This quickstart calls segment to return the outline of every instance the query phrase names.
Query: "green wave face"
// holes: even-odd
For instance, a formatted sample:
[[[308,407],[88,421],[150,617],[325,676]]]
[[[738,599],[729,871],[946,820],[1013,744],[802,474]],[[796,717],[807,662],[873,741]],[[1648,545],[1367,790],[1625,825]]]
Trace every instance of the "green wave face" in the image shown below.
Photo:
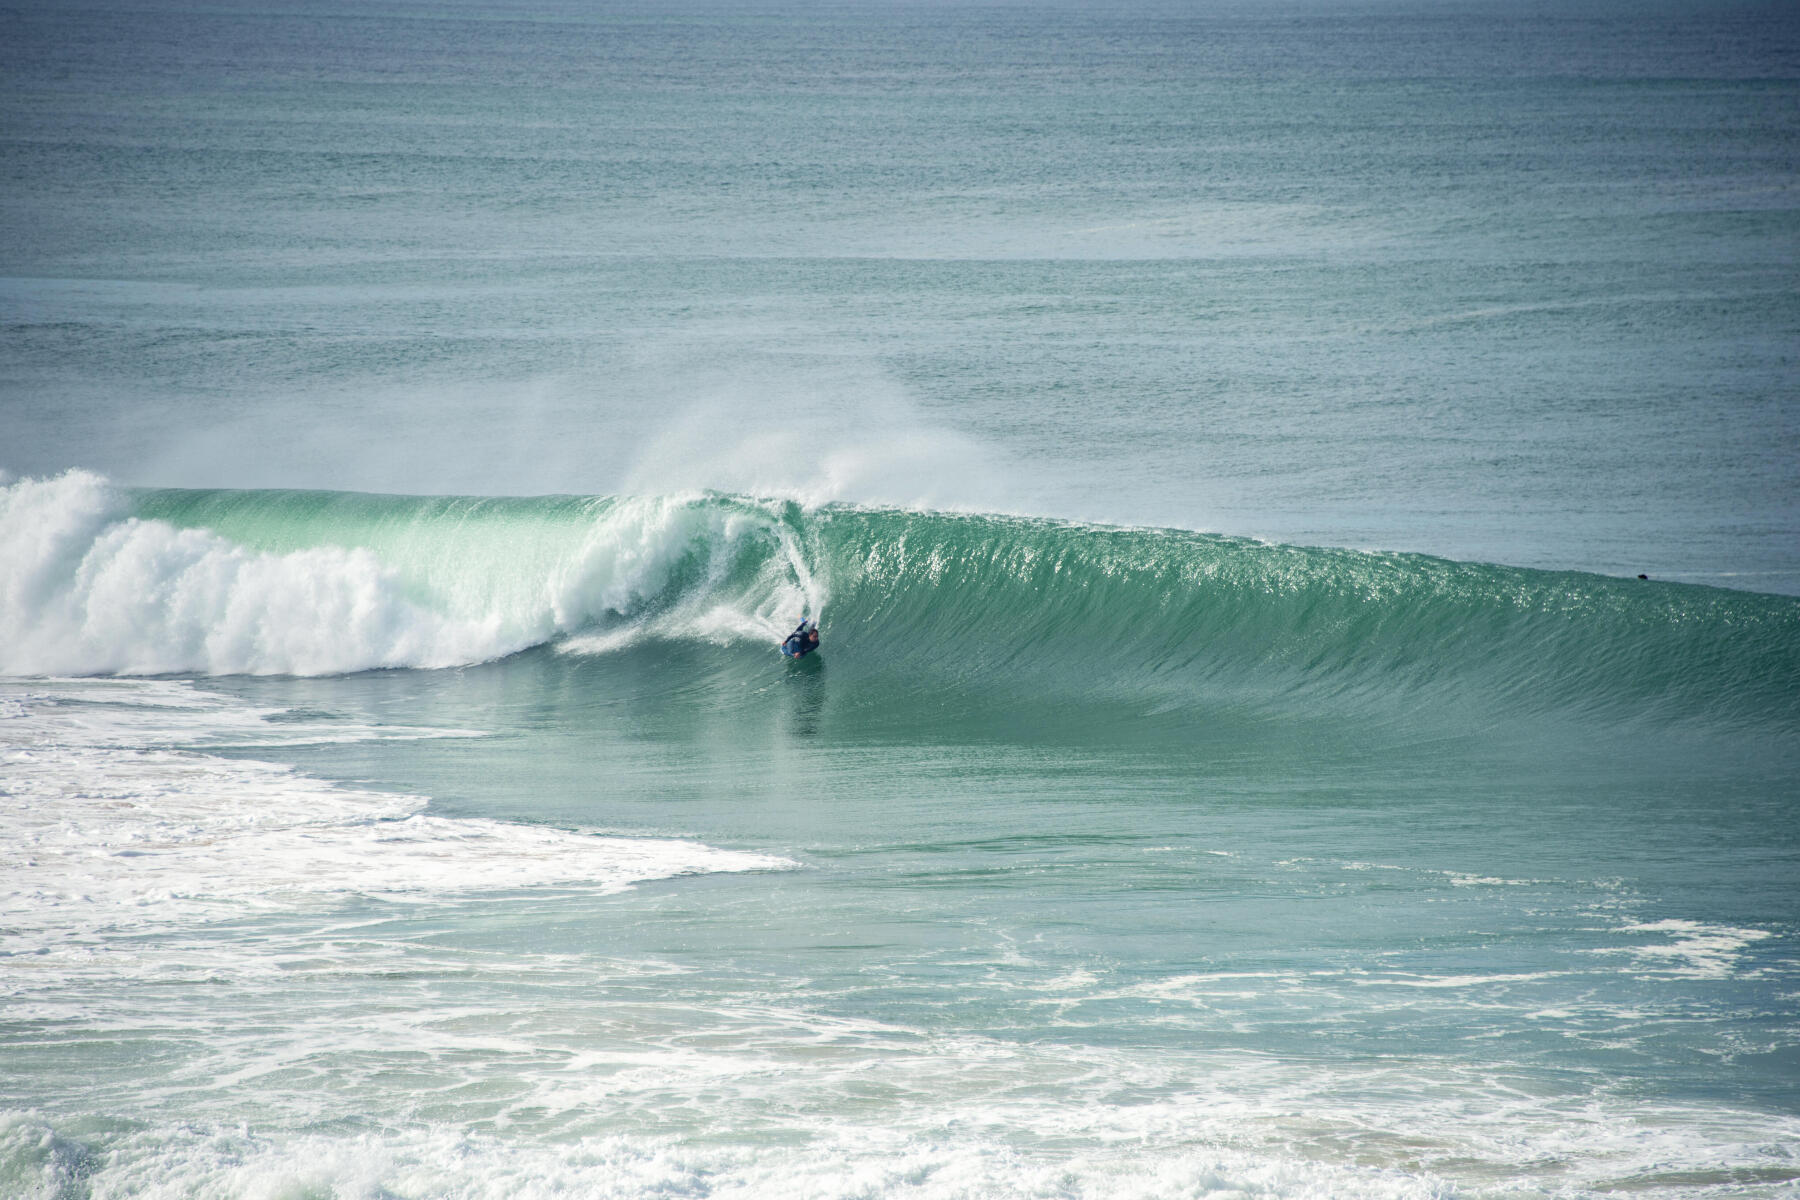
[[[951,648],[957,674],[1061,676],[1071,689],[1188,698],[1303,701],[1322,706],[1457,704],[1517,712],[1571,707],[1621,717],[1792,721],[1800,693],[1800,604],[1790,598],[1391,554],[1285,546],[1179,531],[1081,527],[1049,521],[839,511],[821,516],[834,594],[842,597],[831,631],[911,659],[920,645]]]
[[[1085,526],[1050,520],[835,507],[805,512],[793,504],[728,497],[475,499],[390,497],[340,493],[155,491],[134,494],[130,508],[139,521],[209,534],[244,552],[288,560],[329,547],[372,555],[387,585],[421,616],[486,631],[470,641],[469,662],[548,644],[576,654],[659,655],[676,646],[717,648],[710,669],[744,686],[782,665],[771,646],[799,611],[824,612],[825,663],[880,690],[864,704],[932,702],[956,714],[1014,702],[1053,707],[1075,721],[1087,704],[1154,717],[1200,706],[1342,712],[1578,713],[1618,720],[1795,724],[1800,707],[1800,602],[1784,597],[1390,554],[1281,546],[1182,531]],[[443,654],[396,655],[388,644],[354,647],[345,666],[446,665]],[[311,564],[296,567],[296,583],[320,583]],[[382,628],[390,640],[419,632]]]

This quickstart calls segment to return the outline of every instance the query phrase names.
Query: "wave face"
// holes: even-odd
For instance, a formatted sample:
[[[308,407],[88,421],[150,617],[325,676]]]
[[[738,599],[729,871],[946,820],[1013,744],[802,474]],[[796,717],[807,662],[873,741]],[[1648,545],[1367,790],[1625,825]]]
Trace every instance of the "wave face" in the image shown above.
[[[1002,687],[1174,708],[1188,701],[1440,705],[1478,699],[1487,708],[1756,723],[1800,718],[1800,602],[1786,597],[1389,554],[1282,546],[1200,533],[1080,525],[1050,520],[784,503],[715,495],[674,497],[420,498],[325,492],[124,490],[75,471],[53,480],[21,480],[0,491],[0,560],[6,561],[0,669],[13,674],[318,674],[478,663],[549,643],[580,654],[691,640],[745,648],[722,663],[753,670],[796,611],[825,612],[828,656],[924,686]]]
[[[1792,721],[1800,711],[1800,603],[1785,597],[1436,559],[1421,555],[1282,546],[1200,533],[1079,526],[1041,520],[861,513],[830,517],[830,584],[842,600],[831,634],[885,642],[884,653],[910,646],[957,646],[964,674],[1011,673],[1029,663],[1060,662],[1090,690],[1158,696],[1310,703],[1332,708],[1407,700],[1413,707],[1473,699],[1489,710],[1536,711],[1577,707],[1596,715]]]

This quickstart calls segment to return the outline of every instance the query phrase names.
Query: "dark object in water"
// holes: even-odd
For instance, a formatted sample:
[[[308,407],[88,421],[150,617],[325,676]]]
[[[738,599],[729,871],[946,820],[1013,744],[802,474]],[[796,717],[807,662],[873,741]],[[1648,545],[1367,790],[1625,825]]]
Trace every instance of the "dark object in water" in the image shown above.
[[[819,647],[820,639],[816,622],[802,619],[797,629],[783,641],[780,648],[783,655],[792,658],[802,658]]]

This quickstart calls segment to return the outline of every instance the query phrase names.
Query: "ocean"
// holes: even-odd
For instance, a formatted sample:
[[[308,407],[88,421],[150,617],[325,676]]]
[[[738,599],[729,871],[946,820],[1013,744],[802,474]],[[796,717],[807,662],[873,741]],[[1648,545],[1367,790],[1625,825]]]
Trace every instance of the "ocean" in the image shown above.
[[[1800,15],[1754,0],[1310,0],[1154,2],[383,0],[375,4],[78,0],[9,9],[0,70],[0,1195],[28,1200],[736,1197],[825,1199],[1794,1197],[1800,1178]],[[790,661],[775,646],[803,615],[822,622],[822,650]]]

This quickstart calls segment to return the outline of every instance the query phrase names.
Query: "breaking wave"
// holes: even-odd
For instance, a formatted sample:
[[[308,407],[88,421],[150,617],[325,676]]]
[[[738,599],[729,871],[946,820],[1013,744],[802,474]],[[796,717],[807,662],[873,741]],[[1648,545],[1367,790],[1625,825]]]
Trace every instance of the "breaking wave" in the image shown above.
[[[798,504],[705,493],[668,497],[419,498],[328,492],[123,490],[88,472],[15,482],[0,492],[0,670],[10,674],[323,673],[478,663],[549,643],[574,652],[606,652],[658,639],[766,649],[798,611],[825,612],[829,654],[882,672],[1106,698],[1307,697],[1332,706],[1469,697],[1506,708],[1790,723],[1800,718],[1800,600],[1736,591],[1443,560],[1420,555],[1296,547],[1184,531],[1104,527],[1041,519]]]

